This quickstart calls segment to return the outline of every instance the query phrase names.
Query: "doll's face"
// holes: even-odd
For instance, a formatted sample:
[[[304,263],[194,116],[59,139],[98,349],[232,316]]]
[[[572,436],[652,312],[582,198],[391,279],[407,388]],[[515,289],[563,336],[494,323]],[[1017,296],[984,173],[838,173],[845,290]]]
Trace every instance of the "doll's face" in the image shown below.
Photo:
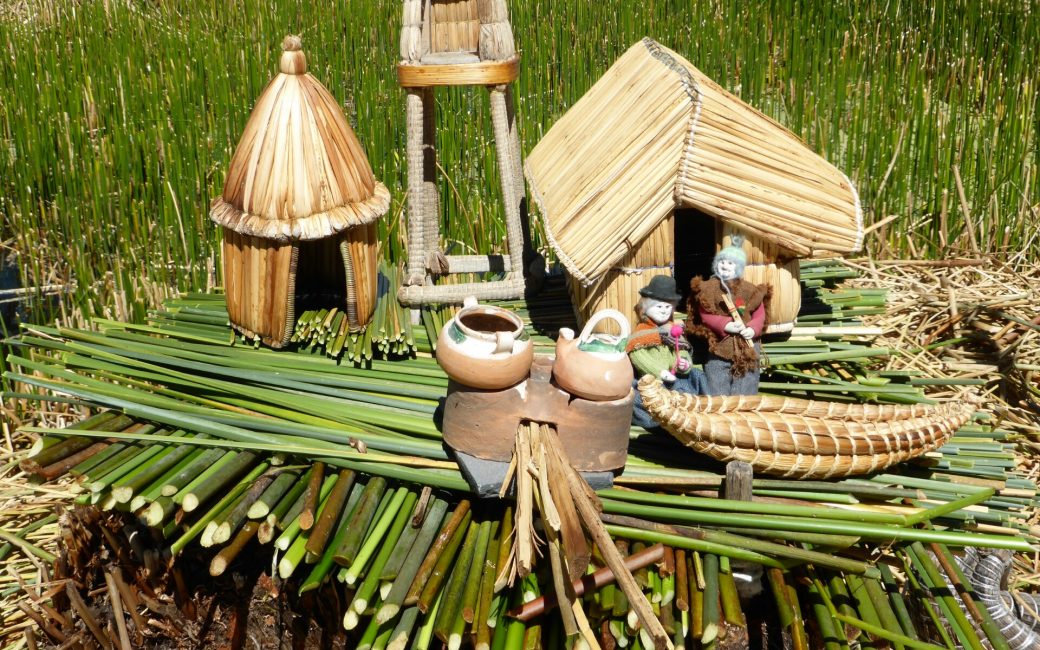
[[[669,302],[653,300],[647,304],[644,312],[647,317],[656,324],[660,325],[670,321],[674,312],[675,305]]]
[[[717,261],[715,271],[717,276],[722,280],[730,280],[736,278],[736,263],[729,259],[724,258]]]

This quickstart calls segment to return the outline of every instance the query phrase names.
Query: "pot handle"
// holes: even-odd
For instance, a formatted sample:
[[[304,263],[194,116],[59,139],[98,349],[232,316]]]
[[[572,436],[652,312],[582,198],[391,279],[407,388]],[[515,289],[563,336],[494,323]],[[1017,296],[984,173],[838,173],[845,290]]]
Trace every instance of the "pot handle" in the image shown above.
[[[512,353],[515,339],[512,332],[496,332],[496,346],[495,353]]]
[[[478,303],[478,299],[473,295],[464,297],[463,306],[468,307],[476,306]]]
[[[583,329],[579,338],[579,344],[586,342],[591,336],[596,325],[601,321],[608,318],[613,320],[618,323],[621,331],[620,338],[627,338],[631,332],[631,326],[629,321],[620,311],[613,309],[604,309],[597,312],[592,316]]]

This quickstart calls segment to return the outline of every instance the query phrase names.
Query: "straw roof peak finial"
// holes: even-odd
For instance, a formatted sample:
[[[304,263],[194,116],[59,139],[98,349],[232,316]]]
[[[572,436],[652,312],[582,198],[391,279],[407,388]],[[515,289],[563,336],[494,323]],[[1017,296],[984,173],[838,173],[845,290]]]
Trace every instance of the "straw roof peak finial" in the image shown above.
[[[307,70],[306,58],[302,50],[302,41],[299,36],[290,34],[283,39],[282,46],[283,51],[279,65],[280,72],[287,74],[305,74]]]
[[[302,41],[301,36],[290,34],[283,39],[282,48],[285,51],[300,51],[302,48]]]

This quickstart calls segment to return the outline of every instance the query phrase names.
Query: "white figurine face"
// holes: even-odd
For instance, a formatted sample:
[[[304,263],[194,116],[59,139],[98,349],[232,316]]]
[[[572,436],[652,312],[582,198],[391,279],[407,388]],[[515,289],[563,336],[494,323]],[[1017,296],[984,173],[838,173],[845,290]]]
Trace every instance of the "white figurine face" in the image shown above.
[[[730,280],[736,278],[736,263],[731,260],[723,258],[716,262],[716,275],[722,280]]]
[[[656,324],[660,325],[670,321],[674,312],[675,306],[671,303],[663,301],[651,301],[645,308],[645,315]]]

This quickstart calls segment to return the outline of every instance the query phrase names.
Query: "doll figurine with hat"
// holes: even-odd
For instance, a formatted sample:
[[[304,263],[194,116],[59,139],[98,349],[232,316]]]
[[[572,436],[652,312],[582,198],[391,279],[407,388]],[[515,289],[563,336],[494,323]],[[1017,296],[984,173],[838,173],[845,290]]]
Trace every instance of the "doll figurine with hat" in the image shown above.
[[[735,234],[731,239],[731,244],[717,253],[712,264],[712,275],[707,281],[699,277],[692,279],[687,308],[687,333],[706,339],[708,346],[708,358],[704,365],[708,391],[712,395],[748,395],[757,394],[760,374],[759,361],[761,351],[760,338],[767,324],[771,287],[765,284],[757,285],[743,280],[747,257],[742,247],[743,237]]]
[[[705,390],[704,374],[694,367],[690,353],[690,345],[685,339],[682,324],[673,320],[674,311],[681,297],[676,290],[675,280],[668,276],[656,276],[639,292],[641,297],[635,308],[639,321],[629,338],[626,348],[633,366],[636,380],[648,374],[661,379],[669,389],[692,394],[703,394]],[[648,429],[656,428],[659,424],[643,409],[640,394],[637,390],[632,423]]]

